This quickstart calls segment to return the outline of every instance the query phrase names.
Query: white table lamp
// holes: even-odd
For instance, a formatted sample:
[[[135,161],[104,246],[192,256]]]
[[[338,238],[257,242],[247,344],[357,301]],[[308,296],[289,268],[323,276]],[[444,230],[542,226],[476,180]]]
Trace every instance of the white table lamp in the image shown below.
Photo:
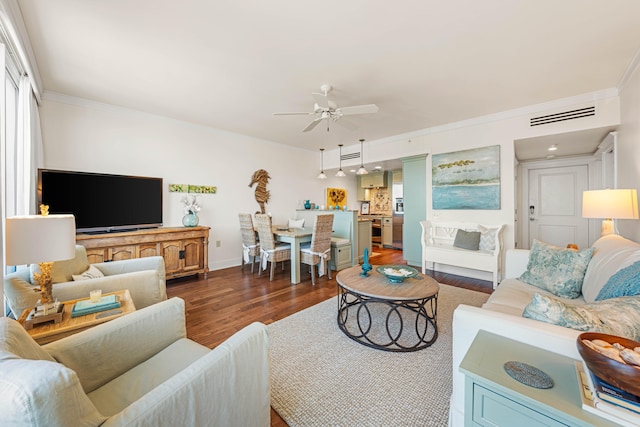
[[[583,192],[582,217],[587,218],[603,218],[601,233],[602,237],[609,234],[618,234],[613,221],[615,219],[639,219],[638,209],[637,194],[636,189],[607,189],[603,190],[593,190]]]
[[[45,304],[53,302],[51,270],[54,261],[70,259],[75,256],[75,219],[73,215],[32,215],[6,218],[6,263],[13,266],[20,265],[38,263],[42,273],[33,274],[40,287],[41,293],[41,303]]]

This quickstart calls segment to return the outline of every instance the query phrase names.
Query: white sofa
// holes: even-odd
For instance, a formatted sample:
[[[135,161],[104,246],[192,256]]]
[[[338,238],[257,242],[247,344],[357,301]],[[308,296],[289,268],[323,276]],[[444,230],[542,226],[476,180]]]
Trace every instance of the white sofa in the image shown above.
[[[254,323],[239,331],[223,343],[211,350],[186,338],[184,302],[181,298],[172,298],[46,345],[40,347],[14,319],[0,318],[0,425],[61,427],[69,426],[270,426],[270,389],[268,339],[265,324]]]
[[[54,262],[52,270],[53,286],[53,296],[61,301],[88,297],[90,290],[100,289],[105,293],[128,289],[137,310],[167,299],[166,288],[166,276],[164,259],[159,256],[92,264],[105,276],[87,280],[73,281],[73,275],[79,275],[88,270],[90,266],[85,247],[80,245],[76,245],[75,258],[68,260]],[[32,283],[33,268],[22,267],[14,273],[9,274],[4,277],[4,290],[5,300],[14,318],[18,318],[24,310],[35,306],[40,296],[39,287]]]
[[[581,331],[522,317],[523,310],[531,302],[534,292],[547,295],[571,304],[580,304],[591,303],[612,275],[622,269],[640,261],[640,245],[617,235],[608,235],[597,240],[593,246],[595,250],[586,270],[582,287],[582,295],[575,299],[563,299],[541,289],[524,283],[517,279],[527,270],[529,250],[508,250],[506,254],[505,271],[505,278],[481,308],[464,305],[457,306],[453,316],[453,356],[452,360],[453,388],[450,409],[449,426],[464,426],[464,376],[459,370],[459,366],[472,342],[479,330],[484,330],[579,360],[580,356],[576,346],[576,339]]]

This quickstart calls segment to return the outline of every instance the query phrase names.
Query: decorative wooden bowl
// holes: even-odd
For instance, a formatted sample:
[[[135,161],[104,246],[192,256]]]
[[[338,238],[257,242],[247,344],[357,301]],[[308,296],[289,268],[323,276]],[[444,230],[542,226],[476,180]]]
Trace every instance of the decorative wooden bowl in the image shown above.
[[[633,350],[636,347],[640,347],[640,342],[617,336],[602,333],[590,332],[586,332],[579,335],[577,339],[577,349],[588,367],[596,376],[610,384],[622,390],[640,397],[640,367],[622,363],[608,357],[590,348],[582,342],[583,339],[590,340],[598,339],[606,341],[612,344],[617,342],[624,346]]]

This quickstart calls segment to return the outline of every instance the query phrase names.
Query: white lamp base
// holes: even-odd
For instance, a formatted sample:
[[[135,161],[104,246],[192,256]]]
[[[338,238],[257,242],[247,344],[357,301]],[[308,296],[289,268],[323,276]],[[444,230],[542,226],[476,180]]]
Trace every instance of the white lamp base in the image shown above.
[[[602,221],[601,232],[601,236],[605,236],[611,234],[617,234],[614,223],[612,219],[605,219]]]

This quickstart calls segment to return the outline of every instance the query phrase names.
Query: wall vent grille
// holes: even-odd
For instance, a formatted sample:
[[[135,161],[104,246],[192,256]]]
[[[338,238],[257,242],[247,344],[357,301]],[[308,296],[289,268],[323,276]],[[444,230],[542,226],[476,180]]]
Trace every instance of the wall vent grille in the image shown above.
[[[594,106],[548,115],[536,117],[530,119],[530,125],[531,127],[553,123],[563,121],[592,116],[595,116],[595,106]]]
[[[345,160],[356,159],[360,158],[360,152],[356,152],[356,153],[343,154],[341,157],[341,160]]]

